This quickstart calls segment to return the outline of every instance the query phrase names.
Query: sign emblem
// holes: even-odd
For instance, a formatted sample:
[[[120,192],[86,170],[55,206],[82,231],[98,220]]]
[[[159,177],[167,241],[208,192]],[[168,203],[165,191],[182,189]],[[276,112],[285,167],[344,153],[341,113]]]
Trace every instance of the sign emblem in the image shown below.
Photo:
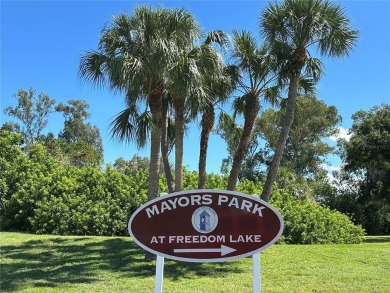
[[[175,193],[161,197],[148,202],[135,211],[129,221],[128,227],[130,235],[136,243],[149,252],[171,259],[192,262],[218,262],[236,259],[252,255],[266,248],[276,242],[283,232],[283,221],[279,213],[268,203],[263,201],[257,197],[231,191],[217,190],[194,190]]]
[[[196,209],[192,215],[192,224],[195,230],[201,233],[209,233],[213,231],[216,227],[218,223],[218,217],[216,212],[211,208],[206,206],[203,206],[197,209]]]

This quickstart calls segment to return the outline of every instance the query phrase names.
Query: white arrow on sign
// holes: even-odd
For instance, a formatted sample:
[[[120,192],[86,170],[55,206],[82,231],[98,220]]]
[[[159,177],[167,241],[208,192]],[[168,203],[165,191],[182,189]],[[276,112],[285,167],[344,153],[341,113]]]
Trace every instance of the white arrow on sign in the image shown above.
[[[220,252],[222,257],[223,256],[229,254],[237,250],[230,247],[222,245],[221,246],[220,248],[210,248],[192,249],[174,249],[174,252],[177,253],[199,253],[216,252]]]

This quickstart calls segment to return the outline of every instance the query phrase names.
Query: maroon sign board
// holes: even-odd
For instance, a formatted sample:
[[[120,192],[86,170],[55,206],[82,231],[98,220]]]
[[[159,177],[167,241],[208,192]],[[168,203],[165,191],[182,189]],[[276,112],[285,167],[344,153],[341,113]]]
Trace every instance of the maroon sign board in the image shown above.
[[[219,262],[232,260],[252,255],[266,248],[276,242],[283,232],[283,220],[277,210],[269,204],[255,196],[251,196],[236,192],[217,190],[194,190],[175,193],[161,197],[148,202],[135,211],[128,223],[129,234],[136,243],[149,252],[171,259],[190,262]]]

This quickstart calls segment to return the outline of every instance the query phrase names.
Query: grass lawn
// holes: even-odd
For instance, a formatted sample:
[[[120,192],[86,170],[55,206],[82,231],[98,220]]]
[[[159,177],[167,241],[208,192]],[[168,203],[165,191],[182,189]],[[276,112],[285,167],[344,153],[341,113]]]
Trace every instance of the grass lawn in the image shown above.
[[[155,262],[148,263],[143,261],[143,251],[128,237],[71,237],[36,235],[2,232],[0,236],[1,257],[0,262],[0,292],[94,292],[121,292],[148,293],[154,290]],[[390,237],[369,237],[365,244],[351,245],[274,245],[262,252],[262,293],[279,292],[285,293],[302,292],[390,293]],[[217,292],[252,292],[252,258],[247,258],[231,262],[200,264],[171,261],[166,259],[164,275],[164,292],[170,293]]]

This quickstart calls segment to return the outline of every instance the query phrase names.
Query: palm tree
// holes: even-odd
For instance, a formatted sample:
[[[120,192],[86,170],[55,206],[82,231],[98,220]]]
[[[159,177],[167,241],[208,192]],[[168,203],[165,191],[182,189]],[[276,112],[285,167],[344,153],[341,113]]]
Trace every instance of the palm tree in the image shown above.
[[[145,119],[149,117],[152,123],[150,129],[150,139],[151,143],[150,154],[148,200],[158,197],[161,130],[162,117],[161,113],[166,74],[180,54],[181,50],[192,43],[196,34],[193,30],[194,17],[183,9],[153,9],[147,6],[143,6],[135,9],[132,15],[121,14],[113,19],[112,23],[103,30],[97,51],[89,51],[81,58],[79,70],[81,77],[98,85],[108,84],[111,90],[125,92],[127,105],[132,105],[117,117],[113,134],[117,134],[120,139],[131,136],[131,130],[135,128],[126,117],[131,117],[131,111],[141,100],[145,105],[145,110],[132,116],[139,116]]]
[[[221,79],[223,67],[223,60],[212,45],[212,43],[217,43],[224,47],[227,41],[227,35],[221,31],[212,31],[207,36],[204,42],[199,46],[188,47],[188,51],[183,51],[183,53],[169,72],[167,88],[172,97],[172,102],[174,110],[175,122],[175,190],[178,191],[182,190],[183,154],[183,143],[185,119],[185,113],[191,113],[189,117],[194,117],[203,106],[209,102],[214,92],[211,88],[210,83],[212,79]]]
[[[233,31],[233,52],[232,56],[236,61],[236,65],[242,73],[238,81],[238,89],[242,94],[234,100],[233,105],[236,114],[242,114],[244,118],[244,123],[239,142],[233,158],[232,167],[229,176],[227,190],[235,190],[242,162],[244,158],[250,139],[255,120],[261,107],[261,99],[262,97],[272,102],[276,96],[277,92],[275,87],[270,87],[270,83],[276,78],[272,74],[270,65],[272,60],[268,55],[268,49],[266,46],[258,47],[255,39],[250,32],[244,31]]]
[[[201,107],[201,120],[200,124],[201,126],[200,149],[198,168],[199,177],[198,178],[198,189],[204,189],[206,186],[206,162],[209,138],[215,122],[215,109],[223,105],[228,99],[235,88],[238,74],[236,65],[227,65],[222,68],[222,73],[218,74],[214,72],[205,75],[207,79],[206,81],[210,90],[209,93],[209,97]]]
[[[200,150],[198,168],[198,189],[204,189],[206,184],[206,162],[209,138],[215,121],[215,108],[216,106],[225,102],[235,87],[236,73],[235,66],[225,65],[221,57],[218,53],[214,45],[218,45],[223,51],[230,45],[227,34],[220,30],[215,30],[210,32],[209,32],[201,47],[204,53],[203,62],[200,67],[202,71],[203,83],[207,90],[207,96],[205,100],[196,99],[197,105],[193,105],[192,110],[195,110],[194,114],[201,112],[201,120],[200,124],[201,128],[200,146]]]
[[[194,57],[193,48],[188,48],[188,51],[185,50],[169,73],[168,83],[167,87],[172,97],[172,101],[175,120],[175,191],[182,191],[183,157],[183,144],[184,136],[185,114],[185,104],[191,91],[195,85],[200,86],[200,80],[201,78],[200,73],[197,67],[197,56]]]
[[[308,50],[316,47],[321,55],[333,57],[347,56],[356,43],[359,33],[350,26],[350,22],[340,5],[321,0],[285,0],[281,2],[269,3],[267,8],[261,14],[260,27],[265,41],[269,44],[271,53],[277,60],[275,70],[279,73],[279,80],[288,82],[288,95],[286,103],[286,111],[276,150],[268,172],[261,197],[264,201],[268,201],[273,183],[276,179],[278,169],[294,117],[299,80],[304,76],[318,82],[323,70],[321,60],[311,57]]]

